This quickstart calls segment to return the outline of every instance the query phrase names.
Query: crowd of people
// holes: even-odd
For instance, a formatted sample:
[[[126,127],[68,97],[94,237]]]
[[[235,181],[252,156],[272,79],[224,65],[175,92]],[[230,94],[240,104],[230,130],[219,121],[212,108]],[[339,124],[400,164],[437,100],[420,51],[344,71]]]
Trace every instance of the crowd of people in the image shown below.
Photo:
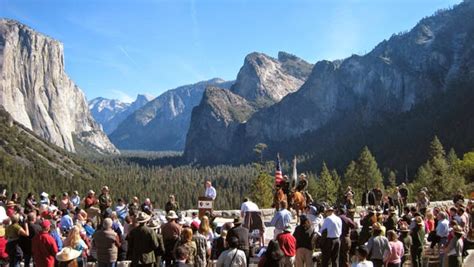
[[[26,267],[32,262],[37,266],[84,266],[93,261],[100,267],[115,267],[118,262],[129,262],[133,266],[212,266],[248,266],[252,257],[257,259],[258,266],[336,266],[402,266],[406,262],[410,262],[411,266],[421,266],[423,257],[428,253],[439,260],[440,266],[461,266],[468,249],[474,248],[474,207],[472,201],[465,201],[461,191],[454,196],[452,206],[448,208],[430,207],[427,188],[419,191],[416,204],[412,206],[407,204],[408,191],[403,183],[397,190],[397,198],[387,195],[379,188],[366,192],[362,197],[364,206],[356,208],[353,191],[349,186],[344,194],[342,202],[337,205],[310,202],[294,225],[295,217],[286,200],[280,201],[269,224],[274,228],[273,239],[267,242],[263,237],[265,227],[262,220],[258,224],[260,234],[257,242],[253,242],[253,232],[248,225],[258,221],[251,214],[261,215],[259,207],[247,197],[243,202],[240,215],[218,227],[212,212],[199,216],[194,212],[191,217],[183,216],[175,196],[170,194],[168,202],[161,206],[165,213],[160,215],[151,200],[134,197],[129,201],[119,198],[113,200],[108,187],[104,186],[98,196],[92,189],[83,197],[76,191],[63,193],[60,198],[42,191],[37,200],[34,193],[29,193],[23,201],[16,192],[7,198],[6,193],[0,195],[0,266],[18,267],[22,261]],[[217,195],[216,190],[208,180],[204,195],[213,201]]]

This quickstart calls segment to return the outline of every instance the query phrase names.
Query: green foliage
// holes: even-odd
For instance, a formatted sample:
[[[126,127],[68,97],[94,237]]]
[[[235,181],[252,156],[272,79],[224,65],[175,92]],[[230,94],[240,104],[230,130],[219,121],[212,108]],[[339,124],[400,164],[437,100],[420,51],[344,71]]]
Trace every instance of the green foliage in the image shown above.
[[[344,186],[351,186],[355,193],[355,199],[358,204],[362,195],[364,191],[379,187],[383,187],[383,182],[382,175],[375,158],[371,153],[368,147],[364,147],[359,157],[356,162],[352,161],[350,163],[347,167],[344,176]]]
[[[253,181],[251,185],[251,197],[256,204],[262,208],[270,208],[272,204],[273,198],[272,187],[273,189],[273,177],[266,172],[261,170],[259,174]]]
[[[464,188],[465,183],[464,178],[460,173],[457,167],[459,165],[459,161],[453,149],[451,150],[447,157],[443,147],[439,139],[435,136],[430,145],[430,149],[429,154],[431,158],[419,168],[413,185],[415,192],[419,191],[423,187],[427,187],[429,190],[429,195],[434,199],[440,200],[443,199],[450,199],[453,194],[459,189]]]
[[[331,172],[328,168],[325,162],[323,162],[322,170],[319,176],[316,180],[314,184],[310,182],[308,191],[312,194],[313,198],[318,201],[324,201],[330,203],[336,203],[337,197],[339,190],[340,179],[336,171]]]
[[[469,183],[474,183],[474,152],[468,152],[463,155],[463,159],[459,161],[458,161],[456,166],[461,175],[462,175],[467,179],[465,180],[471,182]]]
[[[259,143],[257,144],[256,144],[253,150],[256,154],[256,155],[260,162],[260,164],[263,164],[263,153],[266,148],[267,150],[267,145],[263,143]]]

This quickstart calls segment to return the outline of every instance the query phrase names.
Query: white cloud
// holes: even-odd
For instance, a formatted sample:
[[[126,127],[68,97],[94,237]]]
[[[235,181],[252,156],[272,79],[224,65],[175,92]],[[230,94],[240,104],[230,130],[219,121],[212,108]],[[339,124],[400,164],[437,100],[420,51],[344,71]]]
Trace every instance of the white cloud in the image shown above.
[[[120,90],[114,89],[112,90],[107,90],[110,92],[111,96],[110,98],[113,99],[117,99],[121,101],[126,103],[130,103],[134,101],[135,99],[129,95],[125,92]]]

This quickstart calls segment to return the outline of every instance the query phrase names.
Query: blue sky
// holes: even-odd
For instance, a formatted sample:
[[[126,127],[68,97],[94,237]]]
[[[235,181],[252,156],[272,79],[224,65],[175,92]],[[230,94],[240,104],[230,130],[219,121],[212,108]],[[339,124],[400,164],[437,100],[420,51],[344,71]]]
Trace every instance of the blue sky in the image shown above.
[[[53,0],[0,0],[0,17],[13,18],[64,43],[66,70],[70,76],[85,93],[89,99],[99,96],[130,101],[139,93],[146,93],[156,96],[165,91],[178,86],[216,77],[230,80],[235,79],[246,54],[256,51],[276,56],[279,51],[285,51],[296,55],[312,63],[324,59],[337,59],[368,52],[379,42],[395,33],[411,29],[421,18],[433,14],[437,9],[451,7],[461,0],[250,0],[197,0],[193,1],[175,0],[164,1],[158,0],[83,0],[79,1]]]

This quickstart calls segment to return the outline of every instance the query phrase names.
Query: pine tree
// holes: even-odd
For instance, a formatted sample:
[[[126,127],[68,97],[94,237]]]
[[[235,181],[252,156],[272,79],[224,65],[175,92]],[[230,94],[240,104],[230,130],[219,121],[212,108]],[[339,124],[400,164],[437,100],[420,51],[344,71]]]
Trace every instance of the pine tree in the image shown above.
[[[259,207],[263,208],[267,208],[271,207],[273,199],[273,195],[272,190],[273,180],[272,176],[262,170],[253,182],[251,186],[251,195],[253,200]]]
[[[432,200],[450,199],[453,193],[457,191],[458,189],[463,188],[465,183],[464,178],[459,172],[457,168],[459,160],[454,150],[451,150],[447,157],[443,146],[436,135],[430,145],[430,149],[429,153],[430,157],[426,163],[419,168],[416,177],[414,186],[417,191],[424,187],[428,188]]]
[[[335,202],[337,198],[337,193],[338,189],[332,176],[325,162],[323,162],[323,164],[321,172],[319,176],[320,190],[319,194],[318,194],[323,201],[330,203],[335,203]]]

